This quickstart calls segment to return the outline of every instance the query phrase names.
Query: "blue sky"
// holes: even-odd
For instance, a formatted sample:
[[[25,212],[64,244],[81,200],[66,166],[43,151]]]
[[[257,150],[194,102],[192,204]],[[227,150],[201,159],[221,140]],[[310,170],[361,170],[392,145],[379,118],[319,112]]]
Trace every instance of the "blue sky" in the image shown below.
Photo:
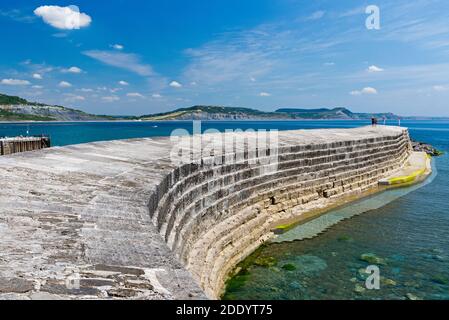
[[[269,111],[281,107],[302,107],[307,108],[345,106],[356,112],[393,112],[404,115],[418,115],[449,116],[449,4],[447,0],[385,1],[321,0],[212,0],[172,1],[124,0],[99,1],[83,0],[45,2],[29,0],[8,1],[0,4],[0,30],[2,47],[0,51],[0,92],[22,96],[30,100],[73,107],[97,114],[146,114],[199,104],[249,107]],[[369,15],[364,12],[368,5],[376,5],[380,10],[380,30],[367,30],[365,22]]]

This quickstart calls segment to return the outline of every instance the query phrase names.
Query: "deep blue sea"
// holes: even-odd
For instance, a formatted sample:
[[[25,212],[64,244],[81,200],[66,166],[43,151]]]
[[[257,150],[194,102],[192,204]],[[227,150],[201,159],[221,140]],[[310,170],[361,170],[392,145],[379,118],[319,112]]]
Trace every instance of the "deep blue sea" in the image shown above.
[[[403,121],[402,125],[409,128],[412,138],[429,143],[447,154],[433,160],[435,172],[431,180],[417,188],[399,191],[389,191],[329,212],[330,216],[338,214],[350,215],[354,212],[362,213],[332,226],[318,236],[306,240],[275,243],[262,247],[242,264],[244,270],[230,281],[224,298],[229,299],[449,299],[449,156],[449,121]],[[57,146],[107,140],[170,135],[173,130],[181,128],[192,132],[192,122],[173,121],[169,122],[127,122],[0,124],[0,136],[33,135],[46,134],[51,136],[52,144]],[[213,128],[222,131],[226,129],[277,129],[282,130],[324,128],[344,128],[368,125],[369,121],[229,121],[217,122],[202,122],[202,130]],[[360,258],[364,254],[375,255],[380,262],[381,286],[380,290],[367,290],[364,286],[364,270],[368,264]],[[298,229],[292,229],[290,239],[301,233]],[[270,261],[269,266],[256,261]]]
[[[59,146],[97,141],[147,137],[160,136],[169,136],[174,129],[184,129],[190,132],[193,132],[193,126],[191,121],[168,121],[166,122],[71,122],[23,123],[12,123],[4,124],[0,123],[0,137],[7,136],[27,135],[27,130],[31,136],[44,134],[51,136],[53,146]],[[201,126],[202,131],[209,129],[215,129],[222,131],[229,129],[268,129],[290,130],[297,129],[328,128],[337,128],[354,127],[369,124],[369,121],[202,121]]]

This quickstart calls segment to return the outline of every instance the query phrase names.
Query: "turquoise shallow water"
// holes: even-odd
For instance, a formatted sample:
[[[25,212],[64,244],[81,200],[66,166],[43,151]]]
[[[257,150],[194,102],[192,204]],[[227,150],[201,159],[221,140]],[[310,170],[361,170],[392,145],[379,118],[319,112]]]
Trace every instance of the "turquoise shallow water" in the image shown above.
[[[437,175],[437,170],[436,166],[433,166],[433,173],[424,181],[415,185],[403,188],[388,189],[383,192],[363,198],[346,205],[336,208],[331,211],[292,229],[285,233],[277,236],[270,241],[273,243],[277,243],[297,241],[314,238],[329,228],[342,221],[367,212],[380,209],[387,204],[396,200],[433,182]]]
[[[338,215],[342,217],[350,216],[358,210],[364,213],[331,226],[317,237],[300,241],[275,243],[262,248],[245,261],[245,270],[231,282],[224,297],[228,299],[405,299],[409,297],[427,299],[449,299],[449,157],[445,155],[436,159],[434,163],[438,173],[431,182],[419,188],[382,194],[366,202],[361,202],[330,212],[330,222]],[[110,123],[50,123],[28,124],[0,124],[0,136],[25,135],[28,129],[30,134],[50,134],[54,145],[65,145],[95,141],[169,135],[173,129],[182,128],[192,131],[192,122],[114,122]],[[226,122],[202,122],[203,129],[214,128],[222,131],[226,129],[277,129],[282,130],[316,128],[354,127],[368,124],[368,121],[230,121]],[[449,149],[449,121],[404,121],[403,125],[409,127],[412,138],[430,143],[447,153]],[[359,259],[363,253],[374,253],[386,263],[379,268],[383,279],[380,290],[359,290],[364,283],[360,270],[369,264]],[[258,258],[268,258],[271,267],[259,266],[253,263]],[[299,238],[296,233],[292,238]]]

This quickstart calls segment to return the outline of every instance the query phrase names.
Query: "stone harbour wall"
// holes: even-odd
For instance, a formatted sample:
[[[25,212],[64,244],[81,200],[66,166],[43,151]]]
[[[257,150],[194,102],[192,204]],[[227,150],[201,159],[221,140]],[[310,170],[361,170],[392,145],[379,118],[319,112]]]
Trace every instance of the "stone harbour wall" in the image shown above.
[[[245,160],[236,162],[235,157],[229,154],[216,164],[211,160],[181,166],[169,174],[150,197],[149,208],[153,221],[169,247],[192,274],[209,298],[218,298],[222,292],[227,275],[238,263],[273,235],[272,230],[281,221],[298,218],[307,211],[326,206],[345,197],[356,195],[377,187],[378,181],[403,165],[411,151],[409,135],[404,128],[364,128],[363,134],[354,130],[348,130],[344,135],[344,130],[280,132],[276,170],[266,170],[266,164],[255,164],[247,154]]]
[[[0,177],[2,184],[0,203],[0,299],[215,299],[220,297],[228,275],[239,262],[273,236],[273,228],[287,221],[294,221],[349,197],[377,188],[378,181],[403,166],[409,157],[411,149],[408,133],[404,128],[379,126],[346,129],[279,131],[275,143],[254,153],[241,146],[233,150],[226,147],[238,139],[252,141],[255,133],[248,132],[202,135],[202,156],[182,164],[173,161],[173,141],[168,137],[108,141],[45,149],[0,157]],[[211,137],[226,140],[223,151],[207,149]]]

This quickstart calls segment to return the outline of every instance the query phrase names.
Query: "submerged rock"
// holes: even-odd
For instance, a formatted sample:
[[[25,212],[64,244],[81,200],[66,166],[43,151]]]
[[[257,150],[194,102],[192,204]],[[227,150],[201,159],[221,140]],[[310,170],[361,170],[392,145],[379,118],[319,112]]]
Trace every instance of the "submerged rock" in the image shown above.
[[[415,295],[411,293],[407,293],[406,295],[407,299],[412,300],[422,300],[422,299]]]
[[[377,256],[373,253],[366,253],[361,255],[360,260],[367,262],[371,264],[380,265],[387,265],[386,260]]]
[[[293,271],[296,270],[296,266],[292,264],[289,263],[284,265],[283,264],[282,269],[289,271]]]
[[[269,270],[274,271],[272,272],[278,273],[282,270],[281,269],[277,267],[269,267]]]
[[[444,285],[447,285],[449,282],[448,278],[443,275],[436,275],[432,277],[431,280],[436,283]]]
[[[277,260],[273,257],[258,257],[254,262],[255,265],[262,267],[272,267],[276,265],[277,264]]]
[[[354,290],[357,293],[362,293],[366,291],[366,287],[365,289],[362,285],[359,284],[356,284]]]
[[[318,273],[326,269],[327,268],[327,264],[325,260],[321,259],[320,257],[309,255],[302,255],[295,258],[294,264],[296,267],[297,271],[303,273],[307,275],[313,275]]]
[[[380,281],[382,285],[389,286],[396,286],[397,284],[397,282],[391,279],[381,277]]]
[[[360,268],[358,271],[357,276],[359,279],[365,281],[368,277],[368,276],[372,275],[368,272],[367,272],[365,268]]]
[[[341,236],[336,240],[343,242],[353,242],[354,240],[353,238],[347,235],[343,235]]]

